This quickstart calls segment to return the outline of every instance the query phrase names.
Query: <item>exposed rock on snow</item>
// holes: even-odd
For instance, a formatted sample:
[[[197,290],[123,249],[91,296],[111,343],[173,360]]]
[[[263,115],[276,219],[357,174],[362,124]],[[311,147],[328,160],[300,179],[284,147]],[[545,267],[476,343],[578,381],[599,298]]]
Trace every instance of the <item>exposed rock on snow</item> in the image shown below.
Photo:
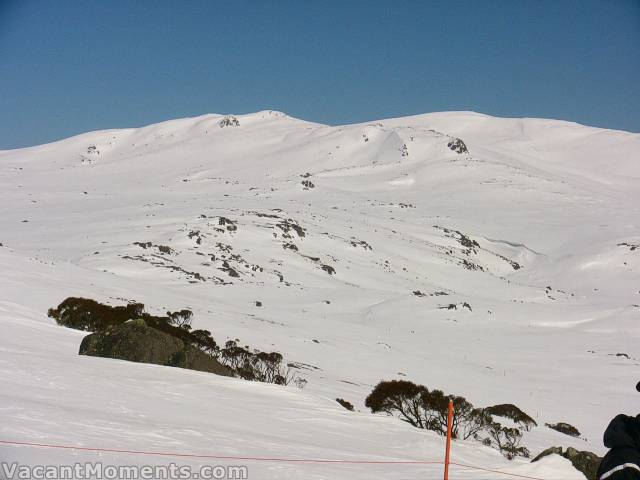
[[[147,326],[143,319],[136,319],[108,329],[87,335],[82,341],[79,351],[79,355],[85,355],[125,360],[135,362],[171,366],[212,373],[225,376],[232,376],[231,370],[210,356],[185,343],[181,340],[168,334]]]
[[[221,121],[220,119],[219,125],[221,128],[228,127],[235,127],[240,126],[240,123],[238,119],[234,116],[228,115],[230,116],[225,116]]]
[[[565,451],[562,447],[550,447],[542,452],[533,459],[532,462],[536,462],[545,457],[554,454],[561,456],[569,460],[576,469],[584,474],[585,477],[589,480],[596,480],[596,473],[602,458],[592,452],[586,451],[580,451],[572,447],[568,447]]]
[[[449,149],[459,154],[468,153],[468,151],[467,147],[464,142],[460,139],[456,138],[450,141],[449,141],[447,145]]]

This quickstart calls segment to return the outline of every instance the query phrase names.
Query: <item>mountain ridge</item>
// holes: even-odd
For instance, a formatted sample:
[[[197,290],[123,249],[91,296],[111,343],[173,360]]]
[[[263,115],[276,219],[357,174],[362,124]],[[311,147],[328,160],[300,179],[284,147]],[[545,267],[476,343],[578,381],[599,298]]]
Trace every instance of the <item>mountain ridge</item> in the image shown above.
[[[118,131],[122,132],[146,129],[191,121],[201,122],[208,120],[220,120],[226,117],[232,117],[250,119],[257,117],[264,118],[268,116],[284,118],[302,123],[320,127],[339,128],[380,123],[410,123],[416,120],[424,120],[445,119],[452,116],[457,124],[464,117],[472,118],[477,121],[489,119],[511,121],[520,121],[526,123],[539,123],[559,126],[561,125],[586,128],[595,131],[591,133],[606,132],[615,132],[640,138],[640,133],[602,127],[592,126],[568,120],[552,119],[540,117],[508,117],[496,116],[474,111],[446,111],[422,113],[399,117],[388,117],[342,124],[325,124],[291,116],[284,112],[275,110],[261,110],[252,113],[240,114],[206,113],[199,115],[159,121],[135,127],[120,127],[83,132],[50,142],[12,149],[0,149],[0,153],[35,148],[66,141],[78,137],[95,134],[104,134],[108,135]]]
[[[56,417],[55,384],[42,383],[41,371],[115,416],[114,425],[139,431],[133,420],[112,411],[104,392],[121,390],[138,416],[156,413],[130,381],[116,379],[127,372],[173,413],[174,398],[163,393],[165,371],[77,357],[78,333],[53,325],[45,311],[72,295],[119,305],[136,299],[158,314],[189,307],[194,313],[194,328],[209,329],[219,340],[238,339],[263,350],[279,350],[287,360],[301,364],[309,383],[302,392],[211,382],[227,392],[245,389],[282,403],[287,419],[305,417],[304,401],[312,405],[309,424],[322,423],[321,413],[338,396],[357,407],[359,431],[372,437],[361,446],[349,439],[346,451],[379,451],[376,424],[397,425],[366,413],[363,400],[379,380],[401,378],[462,395],[478,406],[514,402],[541,424],[562,421],[577,426],[585,438],[575,440],[540,426],[525,434],[524,443],[534,453],[555,444],[603,452],[598,438],[613,414],[634,409],[637,376],[640,263],[640,205],[638,185],[640,136],[551,121],[498,119],[480,114],[442,113],[334,127],[308,123],[267,111],[245,116],[208,115],[133,129],[100,131],[37,147],[0,152],[0,260],[6,274],[0,278],[0,319],[7,328],[10,345],[0,352],[0,378],[17,392],[26,381],[34,400],[24,402],[9,388],[0,399],[18,412],[1,432],[24,436],[21,418]],[[296,444],[319,445],[335,454],[330,435],[310,441],[303,430],[288,444],[289,430],[275,426],[278,449],[293,452]],[[89,423],[96,411],[64,414],[64,441],[90,441],[85,432],[65,425]],[[205,447],[197,435],[181,430],[177,413],[155,445],[159,447],[173,435]],[[246,437],[248,425],[233,426],[218,418],[229,438],[220,448],[232,452]],[[109,372],[104,388],[91,378],[97,393],[81,392],[83,380],[99,371]],[[184,382],[205,382],[191,390],[172,372],[170,381],[202,396],[210,382],[188,374]],[[504,466],[481,446],[463,447],[470,456]],[[422,433],[389,426],[389,438],[423,438]],[[200,397],[183,400],[198,416],[207,414]],[[107,441],[117,443],[125,440],[104,418]],[[237,393],[227,393],[240,408],[260,408]],[[350,417],[329,414],[340,432],[349,428]],[[29,430],[48,437],[53,431],[33,422]],[[73,372],[68,381],[58,378],[61,367]],[[266,421],[258,412],[252,412],[253,421]],[[189,417],[190,428],[196,430],[198,419]],[[431,449],[438,441],[425,439]]]

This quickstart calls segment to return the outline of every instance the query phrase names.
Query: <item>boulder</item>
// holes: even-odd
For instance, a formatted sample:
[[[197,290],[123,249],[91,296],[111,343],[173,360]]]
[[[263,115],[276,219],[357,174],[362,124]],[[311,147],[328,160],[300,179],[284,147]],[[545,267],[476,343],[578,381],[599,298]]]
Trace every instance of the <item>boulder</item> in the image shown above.
[[[564,457],[571,461],[571,462],[576,469],[580,471],[590,480],[595,480],[597,471],[602,458],[591,452],[587,451],[580,451],[569,446],[564,453]]]
[[[118,359],[136,362],[171,366],[212,373],[225,376],[233,376],[232,371],[227,367],[219,363],[216,359],[175,337],[147,325],[143,319],[137,319],[86,336],[80,346],[79,354],[93,356]]]
[[[559,455],[569,460],[576,469],[585,475],[588,480],[596,480],[596,476],[597,470],[602,458],[591,452],[587,451],[580,451],[572,447],[568,447],[565,451],[562,447],[550,447],[542,452],[531,461],[535,462],[548,455],[555,454]]]
[[[468,153],[468,149],[464,142],[459,138],[453,138],[452,140],[448,142],[447,146],[453,151],[459,154]]]

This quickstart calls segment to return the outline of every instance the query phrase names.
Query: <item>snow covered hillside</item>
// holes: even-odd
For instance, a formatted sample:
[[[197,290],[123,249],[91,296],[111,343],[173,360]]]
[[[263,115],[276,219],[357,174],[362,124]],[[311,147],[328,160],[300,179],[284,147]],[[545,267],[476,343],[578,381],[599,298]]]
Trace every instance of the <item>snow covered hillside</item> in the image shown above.
[[[496,118],[471,112],[438,113],[334,127],[305,122],[274,111],[236,116],[207,115],[131,129],[92,132],[50,144],[0,152],[0,382],[0,440],[218,455],[384,461],[442,460],[443,437],[367,411],[363,400],[381,379],[405,379],[464,396],[479,407],[511,402],[535,418],[539,426],[525,434],[523,442],[534,455],[555,444],[602,453],[601,434],[614,414],[640,412],[640,396],[634,391],[640,369],[640,135],[553,120]],[[308,383],[304,389],[255,383],[190,371],[76,355],[84,333],[57,326],[46,312],[69,296],[81,296],[118,306],[135,299],[152,313],[191,308],[195,327],[210,329],[219,342],[236,338],[253,347],[281,352],[287,361],[297,362]],[[439,478],[442,466],[274,463],[248,461],[250,478]],[[496,451],[474,442],[455,442],[453,460],[551,479],[582,478],[565,459],[549,458],[533,465],[524,460],[509,462]],[[163,458],[0,445],[0,459],[51,463],[100,460],[113,463],[169,462]],[[582,438],[571,438],[544,426],[565,421],[579,428]],[[486,474],[456,469],[457,478],[488,478]],[[336,396],[354,403],[357,412],[348,412],[335,402]]]

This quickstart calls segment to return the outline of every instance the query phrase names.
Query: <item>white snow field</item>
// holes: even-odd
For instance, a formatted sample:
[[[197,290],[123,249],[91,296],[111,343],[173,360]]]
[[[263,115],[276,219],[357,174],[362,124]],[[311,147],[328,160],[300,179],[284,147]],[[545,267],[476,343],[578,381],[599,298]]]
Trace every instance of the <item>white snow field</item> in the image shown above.
[[[536,419],[539,426],[524,434],[523,443],[535,455],[554,444],[603,454],[602,432],[614,414],[640,412],[640,396],[633,387],[640,378],[640,245],[640,178],[640,135],[553,120],[496,118],[472,112],[437,113],[335,127],[301,121],[279,112],[267,111],[233,117],[212,115],[169,121],[141,128],[92,132],[34,148],[0,151],[0,460],[28,465],[61,465],[97,461],[112,465],[246,465],[254,479],[433,479],[442,477],[442,465],[348,462],[442,462],[445,439],[394,418],[370,413],[363,401],[381,379],[406,379],[465,397],[479,407],[512,402]],[[135,299],[155,314],[189,307],[194,313],[193,327],[210,329],[218,343],[237,338],[256,349],[280,351],[309,383],[302,389],[250,382],[180,369],[77,355],[84,333],[56,325],[46,312],[69,296],[81,296],[118,306]],[[451,449],[454,462],[552,480],[584,478],[567,460],[554,455],[532,465],[527,459],[507,460],[497,451],[475,442],[456,441]],[[25,446],[15,442],[212,456],[259,457],[263,460],[182,457]],[[508,476],[453,466],[451,479],[494,479]],[[544,425],[566,421],[581,430],[581,438],[568,437]],[[356,412],[348,412],[335,401],[338,396],[355,404]],[[284,460],[345,460],[310,463]],[[469,148],[455,150],[457,137]],[[153,242],[146,250],[134,242]]]

